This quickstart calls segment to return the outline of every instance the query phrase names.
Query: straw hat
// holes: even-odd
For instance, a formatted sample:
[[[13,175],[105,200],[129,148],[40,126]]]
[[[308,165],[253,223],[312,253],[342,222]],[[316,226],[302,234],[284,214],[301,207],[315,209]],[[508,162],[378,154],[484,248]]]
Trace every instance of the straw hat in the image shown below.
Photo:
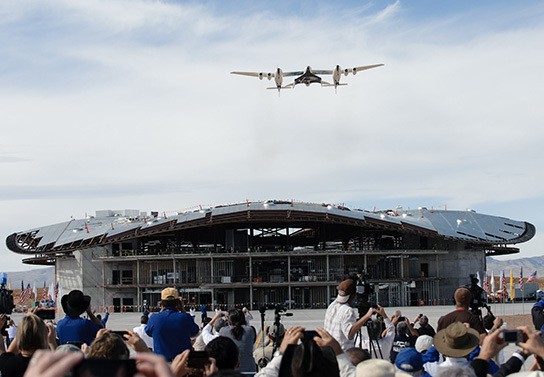
[[[454,322],[437,333],[434,338],[434,347],[443,355],[449,357],[464,357],[474,350],[479,345],[479,335],[477,331],[471,328],[466,327],[462,322]]]

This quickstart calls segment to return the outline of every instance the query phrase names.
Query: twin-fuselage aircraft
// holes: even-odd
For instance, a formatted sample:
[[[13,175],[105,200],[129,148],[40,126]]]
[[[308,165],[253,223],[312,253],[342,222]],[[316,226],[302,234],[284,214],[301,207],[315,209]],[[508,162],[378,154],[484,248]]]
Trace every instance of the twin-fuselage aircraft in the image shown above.
[[[277,89],[279,93],[281,89],[290,89],[299,84],[304,84],[307,86],[314,83],[318,83],[322,86],[330,87],[334,87],[336,92],[337,87],[340,86],[347,85],[347,83],[341,83],[340,80],[342,73],[346,76],[350,74],[354,75],[358,72],[382,66],[385,64],[373,64],[375,65],[370,65],[351,68],[342,68],[338,65],[332,70],[314,70],[308,65],[304,71],[283,72],[279,67],[273,72],[266,73],[260,72],[243,72],[235,71],[230,73],[233,74],[255,77],[261,79],[266,78],[270,81],[273,77],[277,86],[273,87],[269,87],[266,89]],[[283,77],[297,76],[292,83],[283,86]],[[332,75],[332,83],[323,81],[320,75]]]

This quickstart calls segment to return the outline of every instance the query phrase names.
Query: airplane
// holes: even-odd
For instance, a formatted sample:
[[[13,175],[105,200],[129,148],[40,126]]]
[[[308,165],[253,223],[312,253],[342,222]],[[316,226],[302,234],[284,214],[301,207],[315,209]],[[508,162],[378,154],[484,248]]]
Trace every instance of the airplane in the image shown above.
[[[358,72],[382,66],[385,64],[375,64],[373,65],[362,66],[351,68],[346,68],[342,69],[338,64],[333,70],[314,70],[308,65],[304,71],[283,72],[279,67],[275,72],[264,73],[262,72],[246,72],[234,71],[230,73],[233,74],[246,76],[257,77],[261,80],[265,77],[270,81],[273,77],[277,86],[271,87],[267,87],[267,89],[277,89],[279,94],[282,89],[291,89],[295,87],[295,85],[304,84],[307,86],[314,83],[319,83],[323,87],[329,87],[334,86],[336,92],[338,86],[344,86],[348,83],[341,83],[340,80],[342,73],[347,77],[350,73],[354,75]],[[283,77],[297,76],[292,83],[283,86]],[[333,83],[323,81],[319,75],[332,75],[332,79]]]

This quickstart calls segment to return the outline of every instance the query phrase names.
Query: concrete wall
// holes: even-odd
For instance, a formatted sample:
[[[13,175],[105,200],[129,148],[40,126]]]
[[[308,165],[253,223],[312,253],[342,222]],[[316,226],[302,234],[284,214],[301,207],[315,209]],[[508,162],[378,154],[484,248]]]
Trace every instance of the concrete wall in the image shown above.
[[[452,303],[454,291],[459,287],[470,284],[469,274],[476,274],[479,270],[480,274],[486,269],[485,258],[485,252],[473,250],[461,250],[457,251],[453,251],[446,255],[439,255],[439,277],[445,279],[441,281],[440,296],[450,300],[448,303]]]
[[[73,252],[73,257],[57,258],[56,265],[56,273],[61,295],[67,294],[72,290],[78,289],[91,297],[91,306],[95,307],[103,305],[104,299],[104,290],[102,287],[102,276],[103,262],[92,262],[92,250],[88,249],[83,252],[77,251]]]

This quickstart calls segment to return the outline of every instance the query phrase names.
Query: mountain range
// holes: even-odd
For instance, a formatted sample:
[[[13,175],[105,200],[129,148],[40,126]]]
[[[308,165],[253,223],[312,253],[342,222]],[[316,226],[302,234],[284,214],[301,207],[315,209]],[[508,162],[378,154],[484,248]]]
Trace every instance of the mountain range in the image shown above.
[[[507,260],[500,260],[490,257],[487,258],[487,271],[488,277],[492,271],[496,277],[500,271],[504,270],[507,277],[512,269],[514,277],[519,277],[520,268],[523,268],[523,276],[526,278],[535,271],[537,272],[537,277],[541,278],[544,277],[544,256],[539,256],[537,257],[524,258]]]

